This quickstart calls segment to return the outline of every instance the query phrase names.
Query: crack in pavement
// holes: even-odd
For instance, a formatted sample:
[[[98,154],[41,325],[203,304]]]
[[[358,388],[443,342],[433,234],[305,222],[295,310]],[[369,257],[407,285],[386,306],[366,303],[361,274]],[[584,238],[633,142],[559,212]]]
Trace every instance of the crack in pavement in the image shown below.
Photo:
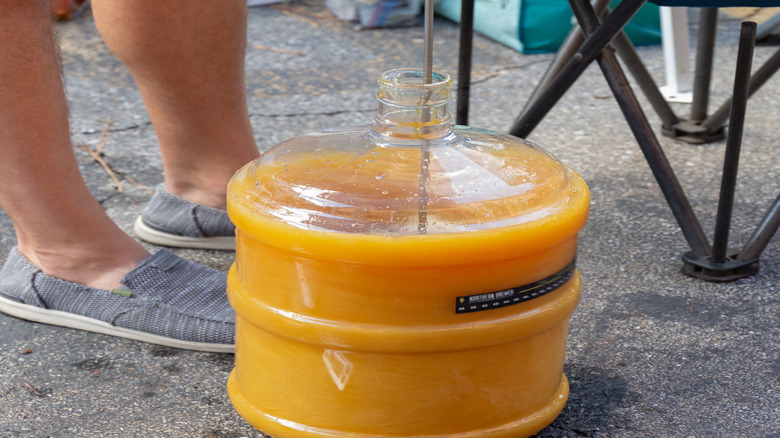
[[[548,64],[550,61],[547,59],[541,60],[533,61],[523,64],[506,66],[495,69],[492,73],[486,74],[477,79],[472,79],[470,83],[473,84],[478,84],[483,83],[491,79],[501,75],[508,71],[513,70],[523,70],[534,65],[542,63]]]
[[[114,128],[106,130],[105,131],[109,133],[122,132],[130,131],[132,130],[150,126],[152,125],[151,121],[147,121],[147,122],[136,124],[118,128]],[[80,134],[85,135],[89,135],[102,134],[104,131],[95,129],[91,128],[85,131],[81,131]]]
[[[376,107],[371,109],[345,110],[339,110],[324,112],[309,112],[287,113],[272,114],[264,113],[250,113],[250,117],[280,118],[294,117],[305,116],[331,116],[343,114],[354,113],[367,113],[376,112]]]

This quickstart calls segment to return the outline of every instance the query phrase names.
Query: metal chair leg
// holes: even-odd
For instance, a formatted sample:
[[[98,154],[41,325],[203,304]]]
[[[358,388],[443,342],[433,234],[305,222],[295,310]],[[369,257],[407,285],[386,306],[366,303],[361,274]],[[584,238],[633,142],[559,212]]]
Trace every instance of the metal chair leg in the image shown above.
[[[547,69],[522,109],[517,119],[523,116],[538,99],[543,92],[548,89],[551,82],[556,77],[575,54],[582,44],[585,39],[584,35],[578,25],[574,25],[561,45]],[[605,0],[598,0],[603,2]]]
[[[461,125],[468,125],[468,118],[470,98],[470,81],[472,60],[473,34],[474,0],[461,0],[461,7],[460,37],[459,44],[459,61],[456,112],[456,124]]]
[[[722,124],[713,126],[703,125],[702,121],[706,118],[708,109],[717,24],[718,8],[702,8],[700,16],[692,103],[690,117],[680,121],[668,129],[662,126],[662,134],[691,144],[701,144],[718,141],[724,138],[724,130]]]
[[[712,263],[722,263],[726,261],[728,248],[728,241],[733,205],[744,124],[751,70],[755,41],[756,23],[743,23],[739,43],[733,95],[733,101],[731,106],[729,130],[724,160],[720,196],[713,241]]]
[[[663,135],[693,144],[702,144],[721,140],[725,137],[724,128],[731,110],[732,98],[727,99],[713,114],[707,116],[707,107],[709,102],[711,75],[717,25],[718,8],[702,8],[700,22],[696,62],[696,73],[690,119],[682,120],[670,129],[662,129]],[[753,75],[750,80],[748,95],[749,97],[780,69],[780,49],[760,67]]]
[[[521,112],[519,117],[526,113],[530,106],[534,104],[542,92],[548,88],[551,82],[561,71],[582,45],[585,39],[585,35],[579,25],[575,24],[567,35],[560,47],[557,51],[553,60],[549,65],[543,76],[527,101]],[[609,0],[596,0],[592,5],[600,17],[603,13],[608,10]]]
[[[662,122],[662,129],[670,129],[681,121],[664,97],[654,80],[637,53],[634,47],[625,33],[621,31],[612,42],[615,49],[653,108],[658,115]]]
[[[751,80],[750,76],[756,33],[756,23],[744,22],[741,29],[732,102],[730,110],[728,135],[723,170],[720,195],[716,219],[712,253],[710,257],[689,253],[683,256],[684,263],[683,272],[696,277],[712,281],[729,281],[756,274],[759,269],[759,256],[772,236],[780,225],[780,196],[776,201],[743,250],[737,254],[729,254],[728,243],[735,190],[746,108]]]
[[[626,24],[646,1],[644,0],[625,0],[620,2],[613,12],[603,22],[585,41],[579,50],[565,66],[534,103],[522,114],[518,118],[509,130],[510,134],[523,138],[528,136],[560,99],[575,81],[590,64],[607,46],[609,42]]]
[[[636,98],[613,50],[605,49],[598,59],[599,65],[655,177],[691,249],[696,253],[709,255],[711,251],[708,240],[677,178]],[[594,10],[587,2],[577,2],[577,0],[569,0],[576,18],[586,33],[594,32],[598,25],[598,19]]]
[[[750,237],[740,253],[735,258],[743,261],[749,260],[758,259],[769,242],[780,227],[780,195],[779,195],[761,222]]]
[[[707,116],[712,72],[716,32],[717,34],[718,8],[702,8],[700,14],[695,73],[694,82],[693,100],[691,106],[690,120],[694,122],[702,122]]]
[[[751,78],[748,92],[748,96],[752,96],[760,87],[780,69],[780,50],[778,50],[753,74]],[[733,99],[727,99],[718,110],[701,123],[702,126],[711,131],[723,126],[727,122],[732,100]]]

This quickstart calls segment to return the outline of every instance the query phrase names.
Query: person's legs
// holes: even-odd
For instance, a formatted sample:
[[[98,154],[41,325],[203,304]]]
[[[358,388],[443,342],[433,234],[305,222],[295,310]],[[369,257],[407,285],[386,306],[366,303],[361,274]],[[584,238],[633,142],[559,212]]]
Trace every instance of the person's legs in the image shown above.
[[[139,87],[160,143],[163,162],[166,189],[171,193],[193,202],[222,209],[226,207],[226,185],[236,170],[258,156],[246,103],[244,75],[244,59],[246,44],[246,20],[247,8],[245,0],[190,0],[185,2],[165,0],[93,0],[92,7],[97,26],[108,46],[130,70]]]
[[[91,194],[80,175],[70,141],[66,107],[47,0],[30,0],[8,4],[0,17],[0,135],[0,205],[15,224],[19,251],[12,250],[0,272],[0,311],[26,319],[186,348],[214,351],[233,351],[234,315],[225,295],[225,273],[182,260],[166,250],[151,255],[111,221]],[[188,19],[172,8],[155,8],[153,1],[133,16],[134,2],[114,2],[108,9],[106,0],[96,8],[103,17],[114,8],[128,5],[128,14],[116,18],[118,27],[107,32],[111,46],[129,65],[137,79],[160,138],[169,190],[185,199],[210,206],[225,208],[225,185],[235,169],[257,156],[244,100],[243,81],[243,38],[220,39],[217,24],[238,26],[239,30],[225,29],[227,34],[244,35],[242,19],[234,22],[212,10],[212,21],[192,17],[191,24],[202,31],[172,31],[163,41],[115,33],[122,26],[125,32],[146,32],[143,25],[121,25],[129,20],[146,20],[164,28]],[[197,37],[217,41],[216,53],[199,53]],[[179,53],[189,54],[174,62],[179,74],[165,67]],[[218,67],[211,67],[208,59],[195,62],[194,55],[213,56]],[[173,14],[157,22],[147,14]],[[237,51],[238,55],[221,55],[221,51]],[[228,7],[241,19],[243,11]],[[192,2],[176,2],[186,8]]]
[[[115,225],[92,196],[80,174],[70,141],[65,98],[60,77],[59,67],[47,0],[9,2],[0,15],[0,143],[0,205],[14,223],[20,252],[45,273],[66,280],[103,289],[116,287],[123,275],[136,266],[150,254]]]

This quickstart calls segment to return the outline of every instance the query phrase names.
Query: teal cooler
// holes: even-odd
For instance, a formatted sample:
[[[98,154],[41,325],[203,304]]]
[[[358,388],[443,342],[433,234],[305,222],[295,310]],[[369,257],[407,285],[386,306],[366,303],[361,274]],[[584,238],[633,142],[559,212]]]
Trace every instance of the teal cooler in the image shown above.
[[[552,52],[557,50],[576,21],[567,0],[476,0],[474,14],[474,30],[500,43],[526,54]],[[657,5],[647,2],[631,20],[624,30],[634,45],[648,45],[661,43],[660,19]],[[435,0],[435,12],[455,22],[460,22],[461,10],[461,0]],[[620,0],[614,0],[610,5],[614,8]]]

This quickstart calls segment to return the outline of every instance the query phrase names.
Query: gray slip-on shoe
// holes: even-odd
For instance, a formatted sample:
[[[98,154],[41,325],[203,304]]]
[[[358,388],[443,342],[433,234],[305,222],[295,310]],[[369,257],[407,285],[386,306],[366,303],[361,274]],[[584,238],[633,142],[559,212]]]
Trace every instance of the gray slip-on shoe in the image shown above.
[[[47,275],[23,256],[17,248],[13,248],[0,272],[0,311],[22,319],[95,332],[184,349],[230,353],[234,352],[235,313],[227,300],[226,287],[226,276],[224,272],[181,259],[167,249],[160,249],[127,274],[121,281],[123,287],[112,290],[96,289]]]
[[[154,244],[165,246],[189,248],[231,250],[235,250],[235,228],[226,211],[192,202],[172,194],[165,190],[164,184],[159,184],[150,200],[134,223],[134,233],[140,238]]]

